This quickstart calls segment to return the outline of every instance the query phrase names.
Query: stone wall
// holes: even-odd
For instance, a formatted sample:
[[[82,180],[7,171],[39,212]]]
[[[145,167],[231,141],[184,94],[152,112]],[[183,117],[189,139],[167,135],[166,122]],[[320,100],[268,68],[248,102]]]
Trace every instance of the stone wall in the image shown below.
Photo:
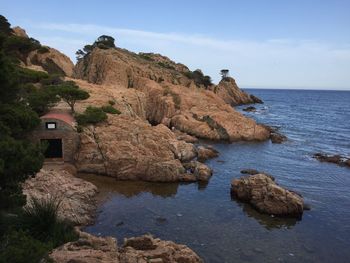
[[[32,141],[39,143],[41,139],[62,139],[62,143],[63,159],[66,162],[73,163],[75,155],[77,151],[79,144],[79,134],[75,131],[74,127],[63,121],[56,119],[46,118],[42,120],[40,126],[32,132],[31,137]],[[46,129],[46,122],[56,122],[56,129],[52,130]]]

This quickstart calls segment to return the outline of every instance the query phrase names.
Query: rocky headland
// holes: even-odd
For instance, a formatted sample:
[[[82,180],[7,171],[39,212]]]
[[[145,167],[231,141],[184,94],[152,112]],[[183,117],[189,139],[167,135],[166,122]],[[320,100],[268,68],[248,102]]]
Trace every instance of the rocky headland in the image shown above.
[[[208,181],[213,172],[204,162],[208,159],[217,157],[219,153],[214,148],[201,145],[197,139],[232,142],[239,141],[261,141],[269,139],[271,135],[270,129],[239,113],[232,106],[254,103],[263,103],[260,99],[239,89],[234,79],[230,77],[223,78],[218,85],[214,85],[198,70],[192,72],[185,65],[177,63],[162,55],[150,53],[135,53],[119,48],[104,49],[96,47],[78,61],[75,67],[67,56],[50,47],[45,47],[32,51],[21,63],[22,67],[64,76],[66,80],[72,80],[83,90],[87,91],[90,96],[87,100],[77,102],[75,108],[77,115],[90,106],[101,107],[111,104],[119,114],[108,114],[107,120],[93,125],[88,125],[79,129],[80,144],[74,160],[75,169],[69,166],[46,166],[34,177],[26,181],[23,187],[29,204],[32,198],[58,197],[61,202],[59,216],[72,222],[76,225],[86,225],[93,220],[96,207],[96,195],[98,190],[94,185],[74,176],[75,172],[105,175],[121,180],[139,180],[156,182],[195,181]],[[93,236],[76,229],[80,236],[77,241],[67,243],[51,252],[50,257],[57,262],[203,262],[197,255],[185,246],[147,236],[127,239],[122,247],[118,247],[115,238]],[[16,27],[15,34],[27,37],[24,30]],[[65,107],[62,103],[58,103],[57,108]]]

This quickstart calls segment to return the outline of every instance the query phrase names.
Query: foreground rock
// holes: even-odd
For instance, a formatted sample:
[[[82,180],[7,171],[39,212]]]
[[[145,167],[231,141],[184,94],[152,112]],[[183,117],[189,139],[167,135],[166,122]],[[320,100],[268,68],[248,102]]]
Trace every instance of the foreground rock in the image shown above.
[[[61,167],[63,166],[54,167],[44,166],[40,172],[36,174],[36,176],[25,181],[23,188],[23,192],[27,197],[28,205],[32,198],[40,199],[57,198],[57,200],[61,202],[59,207],[58,214],[61,218],[66,219],[78,225],[85,225],[92,222],[95,212],[96,206],[95,197],[97,193],[97,188],[92,184],[74,176],[71,171],[75,170],[70,167]]]
[[[80,231],[79,235],[80,237],[78,241],[67,243],[51,252],[50,257],[54,262],[61,263],[71,263],[75,262],[84,263],[92,263],[96,262],[109,263],[146,263],[150,262],[157,263],[164,263],[168,262],[181,263],[196,263],[203,262],[198,255],[185,245],[180,245],[170,241],[164,241],[153,237],[149,235],[145,235],[140,237],[126,239],[123,247],[118,248],[116,239],[109,237],[97,237]]]
[[[233,179],[231,183],[231,192],[236,199],[250,204],[260,212],[272,215],[279,216],[297,217],[298,218],[302,216],[304,208],[303,198],[294,192],[287,190],[276,184],[273,177],[265,174],[255,174],[253,175],[245,176],[238,179]]]
[[[321,153],[317,153],[313,155],[313,159],[314,158],[321,162],[327,162],[336,164],[340,166],[346,166],[350,167],[350,158],[345,157],[340,155],[329,155]]]
[[[96,48],[89,55],[79,61],[75,68],[74,76],[97,85],[90,86],[83,83],[78,83],[81,88],[85,89],[85,85],[98,90],[92,91],[91,102],[95,95],[100,98],[101,91],[108,92],[119,106],[120,101],[128,100],[127,107],[121,106],[119,110],[124,114],[130,114],[129,109],[133,109],[137,116],[154,125],[161,124],[199,138],[215,140],[237,141],[246,140],[265,140],[269,138],[270,134],[268,130],[235,110],[213,91],[209,89],[199,88],[194,85],[192,80],[186,76],[187,69],[180,65],[175,64],[169,60],[165,63],[170,66],[164,67],[164,57],[159,65],[158,56],[146,59],[142,56],[118,48],[114,49],[103,50]]]

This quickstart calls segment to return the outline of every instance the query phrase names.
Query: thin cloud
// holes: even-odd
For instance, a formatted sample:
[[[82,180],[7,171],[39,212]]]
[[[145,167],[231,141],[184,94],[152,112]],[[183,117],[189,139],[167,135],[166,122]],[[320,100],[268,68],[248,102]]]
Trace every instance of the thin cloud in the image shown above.
[[[310,40],[280,39],[268,39],[264,41],[238,40],[224,40],[196,34],[164,33],[86,24],[63,24],[43,23],[30,25],[33,28],[45,32],[52,32],[64,34],[74,34],[74,39],[64,37],[40,38],[67,53],[73,58],[76,50],[100,35],[105,34],[116,37],[118,45],[120,44],[135,51],[149,51],[162,53],[180,62],[187,64],[193,69],[200,67],[207,73],[213,76],[214,80],[218,81],[219,77],[217,73],[221,68],[230,68],[239,81],[247,85],[281,86],[328,87],[345,87],[350,81],[350,77],[347,71],[350,66],[350,45],[337,45]]]

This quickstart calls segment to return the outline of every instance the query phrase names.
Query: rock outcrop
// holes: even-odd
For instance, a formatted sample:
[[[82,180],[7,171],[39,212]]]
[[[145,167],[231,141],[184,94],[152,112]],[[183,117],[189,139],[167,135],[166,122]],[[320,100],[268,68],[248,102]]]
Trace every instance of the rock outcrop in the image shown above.
[[[140,237],[126,239],[122,247],[118,248],[116,239],[111,237],[98,237],[79,231],[79,240],[67,243],[60,247],[53,250],[49,256],[54,262],[61,263],[70,263],[74,262],[85,263],[93,263],[97,262],[106,263],[159,263],[168,263],[172,262],[177,263],[198,263],[203,262],[198,255],[185,245],[180,245],[170,241],[164,241],[153,237],[149,235],[145,235]]]
[[[321,153],[317,153],[313,155],[313,159],[314,158],[321,162],[327,162],[336,164],[340,166],[346,166],[350,167],[350,158],[345,157],[340,155],[329,155]]]
[[[23,185],[23,192],[27,197],[28,205],[32,198],[41,199],[56,198],[60,203],[58,214],[61,218],[66,219],[78,225],[85,225],[92,222],[95,212],[96,206],[95,197],[97,193],[97,188],[92,184],[74,176],[74,167],[64,166],[60,165],[56,166],[45,165],[42,170],[33,177],[25,181]]]
[[[15,35],[21,37],[28,38],[28,36],[25,30],[22,28],[18,26],[12,28],[14,36]]]
[[[266,140],[269,136],[269,131],[263,126],[256,124],[254,120],[249,119],[236,111],[212,91],[193,87],[189,87],[191,80],[174,66],[164,66],[163,61],[160,65],[156,59],[151,60],[145,59],[141,56],[121,49],[115,49],[103,50],[96,48],[83,59],[79,61],[74,70],[74,76],[95,84],[93,87],[105,91],[107,86],[109,90],[115,89],[126,95],[126,90],[133,90],[141,100],[134,100],[129,107],[143,109],[137,115],[155,125],[161,123],[171,128],[173,127],[180,131],[199,138],[233,141],[246,140]],[[113,97],[117,99],[121,97]]]
[[[279,216],[297,217],[298,218],[302,216],[304,208],[303,198],[294,192],[287,190],[276,184],[273,177],[265,174],[255,174],[253,175],[245,176],[238,179],[233,179],[231,183],[231,192],[236,199],[250,204],[260,212],[272,215]]]
[[[74,65],[70,58],[56,49],[45,46],[40,47],[42,48],[30,52],[23,63],[26,65],[22,65],[35,70],[41,71],[45,71],[51,74],[59,74],[59,75],[71,77],[73,74]],[[25,30],[17,26],[13,28],[13,33],[17,36],[29,38]]]
[[[108,121],[97,125],[85,128],[81,135],[81,146],[79,150],[76,162],[77,167],[80,172],[102,174],[114,177],[120,180],[138,180],[163,182],[180,181],[188,181],[188,176],[182,163],[188,162],[197,156],[197,151],[193,144],[187,143],[185,141],[177,140],[175,134],[165,126],[161,124],[156,126],[152,126],[143,120],[124,115],[109,115]]]
[[[215,85],[210,88],[213,92],[221,98],[228,104],[235,106],[244,104],[261,103],[262,101],[256,97],[250,95],[238,87],[234,79],[230,77],[226,77],[226,78],[221,80],[218,85],[215,86]]]
[[[32,51],[27,58],[26,65],[30,67],[30,66],[34,65],[39,66],[44,70],[51,74],[57,74],[65,76],[72,76],[74,67],[74,65],[70,59],[70,58],[65,55],[54,48],[46,47],[46,50],[43,52],[39,50]]]

